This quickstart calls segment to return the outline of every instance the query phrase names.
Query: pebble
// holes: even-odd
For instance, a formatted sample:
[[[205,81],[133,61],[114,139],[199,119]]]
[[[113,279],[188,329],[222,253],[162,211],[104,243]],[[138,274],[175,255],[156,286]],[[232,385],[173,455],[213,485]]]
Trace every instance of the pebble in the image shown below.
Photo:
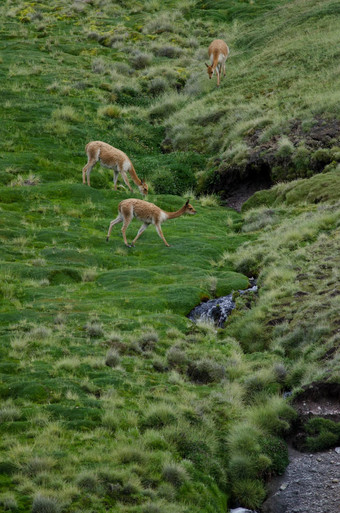
[[[336,453],[339,454],[340,454],[340,447],[336,447],[335,450]]]
[[[288,487],[288,483],[284,483],[280,486],[280,490],[284,490]]]
[[[338,483],[339,481],[339,479],[335,478],[333,479],[332,480],[333,483]]]

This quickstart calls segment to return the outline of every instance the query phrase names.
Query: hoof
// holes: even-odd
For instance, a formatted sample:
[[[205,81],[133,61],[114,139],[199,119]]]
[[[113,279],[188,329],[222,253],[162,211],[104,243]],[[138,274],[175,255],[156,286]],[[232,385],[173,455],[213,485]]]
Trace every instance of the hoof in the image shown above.
[[[109,237],[106,237],[106,242],[109,242]]]

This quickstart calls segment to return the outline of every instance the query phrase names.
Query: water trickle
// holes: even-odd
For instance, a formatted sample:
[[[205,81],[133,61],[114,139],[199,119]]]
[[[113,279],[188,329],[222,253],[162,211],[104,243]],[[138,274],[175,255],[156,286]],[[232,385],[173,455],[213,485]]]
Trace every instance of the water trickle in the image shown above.
[[[219,327],[223,328],[228,316],[235,307],[235,303],[233,300],[233,294],[229,294],[229,295],[214,299],[204,302],[192,309],[188,316],[193,322],[197,322],[198,320],[211,321]],[[250,280],[251,287],[245,290],[239,290],[240,295],[250,292],[256,292],[258,288],[255,280],[251,279]]]

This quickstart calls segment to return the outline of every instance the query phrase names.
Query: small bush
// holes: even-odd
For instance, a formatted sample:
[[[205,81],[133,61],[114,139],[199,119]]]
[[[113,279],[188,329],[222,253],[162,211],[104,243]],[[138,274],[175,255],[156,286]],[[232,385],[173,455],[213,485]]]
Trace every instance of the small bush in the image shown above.
[[[105,362],[106,366],[112,367],[113,368],[118,366],[120,362],[120,356],[118,352],[114,349],[110,349],[107,354]]]
[[[190,379],[195,382],[199,384],[206,384],[210,383],[217,382],[225,378],[226,374],[225,367],[212,360],[206,359],[202,359],[202,360],[194,362],[190,364],[187,372]]]
[[[56,499],[50,497],[46,497],[39,494],[34,498],[32,506],[32,513],[59,513],[61,509],[61,507],[58,503]]]
[[[152,181],[154,189],[156,194],[170,194],[174,195],[177,194],[177,188],[174,175],[171,171],[165,169],[161,169],[154,176]]]
[[[173,463],[174,464],[167,464],[163,466],[162,476],[164,480],[170,483],[175,487],[179,487],[187,481],[188,481],[188,475],[185,469],[181,465]]]
[[[306,423],[305,428],[306,432],[311,436],[307,436],[305,444],[305,449],[312,451],[319,451],[328,449],[340,443],[340,424],[327,419],[315,417],[316,418],[311,419]]]
[[[203,195],[199,197],[200,204],[204,207],[218,207],[220,202],[218,196],[214,194],[209,194],[211,195]]]

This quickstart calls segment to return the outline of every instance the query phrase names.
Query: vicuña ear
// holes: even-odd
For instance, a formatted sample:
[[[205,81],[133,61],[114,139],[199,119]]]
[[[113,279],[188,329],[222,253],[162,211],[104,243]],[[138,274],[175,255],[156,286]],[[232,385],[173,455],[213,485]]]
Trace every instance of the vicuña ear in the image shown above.
[[[209,66],[206,62],[205,64],[208,69]]]
[[[141,179],[141,184],[144,185],[144,181],[145,180]]]
[[[188,206],[189,202],[189,198],[186,202],[185,206]]]

